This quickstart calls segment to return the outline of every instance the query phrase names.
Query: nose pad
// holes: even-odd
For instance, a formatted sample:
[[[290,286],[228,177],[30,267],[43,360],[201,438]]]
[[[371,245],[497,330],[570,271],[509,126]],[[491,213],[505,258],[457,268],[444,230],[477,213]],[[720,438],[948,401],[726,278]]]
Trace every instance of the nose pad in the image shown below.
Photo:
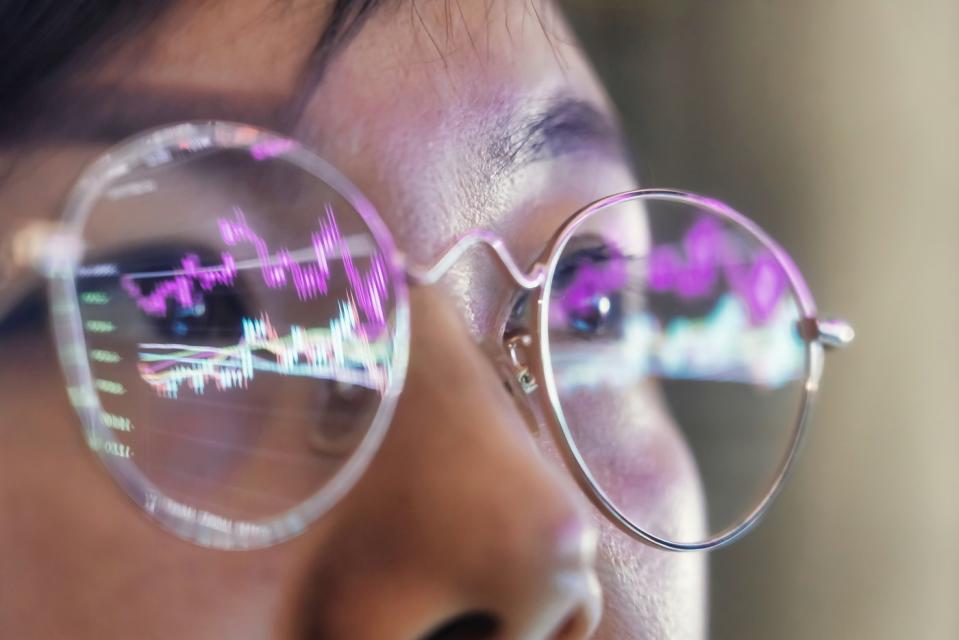
[[[505,387],[513,399],[531,434],[539,436],[544,417],[541,413],[542,409],[535,400],[535,394],[539,388],[539,383],[531,361],[530,349],[533,344],[533,338],[522,330],[504,334],[495,360],[503,377]]]
[[[530,395],[538,389],[538,383],[529,365],[529,358],[527,350],[532,344],[532,337],[524,332],[505,336],[503,342],[508,358],[508,362],[511,378],[523,394]]]
[[[507,375],[508,387],[515,398],[532,396],[540,387],[533,361],[534,340],[529,328],[536,325],[534,297],[531,291],[524,291],[519,293],[513,303],[501,340],[501,348],[505,351],[506,357],[504,368]],[[521,402],[531,409],[535,402]]]

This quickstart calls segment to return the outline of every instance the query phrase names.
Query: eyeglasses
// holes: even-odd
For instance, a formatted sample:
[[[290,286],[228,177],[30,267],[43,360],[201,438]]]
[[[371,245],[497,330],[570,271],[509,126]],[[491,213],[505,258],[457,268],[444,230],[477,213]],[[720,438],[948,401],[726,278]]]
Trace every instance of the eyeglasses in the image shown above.
[[[843,321],[820,319],[803,277],[786,253],[751,221],[718,201],[676,191],[649,188],[606,197],[571,215],[530,270],[518,266],[500,238],[484,230],[466,234],[428,267],[415,266],[397,248],[373,206],[342,174],[297,142],[254,127],[222,122],[180,124],[145,133],[110,150],[85,170],[68,199],[62,224],[18,248],[48,276],[56,339],[69,394],[89,445],[124,491],[158,523],[188,541],[216,548],[246,549],[268,546],[298,534],[328,511],[356,482],[380,446],[403,388],[411,338],[408,287],[436,283],[465,252],[478,244],[492,250],[521,292],[503,338],[505,371],[514,394],[544,409],[571,469],[593,502],[625,532],[669,550],[706,549],[730,543],[756,523],[781,487],[792,463],[822,371],[824,348],[849,344],[853,330]],[[677,477],[695,478],[705,499],[705,509],[676,509]]]

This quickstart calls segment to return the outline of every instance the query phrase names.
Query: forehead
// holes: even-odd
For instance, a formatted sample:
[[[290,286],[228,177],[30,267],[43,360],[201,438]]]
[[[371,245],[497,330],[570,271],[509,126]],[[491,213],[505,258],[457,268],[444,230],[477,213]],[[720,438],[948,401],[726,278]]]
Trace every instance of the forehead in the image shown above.
[[[454,147],[460,159],[465,147],[512,113],[536,109],[564,89],[604,107],[604,97],[552,3],[543,0],[467,2],[447,0],[386,0],[340,48],[317,47],[324,37],[329,3],[306,0],[218,0],[204,3],[180,3],[144,32],[113,39],[96,63],[82,66],[66,84],[64,99],[42,107],[49,115],[31,138],[14,145],[0,142],[0,161],[20,160],[10,173],[18,179],[0,183],[0,199],[31,200],[30,217],[51,212],[50,195],[61,195],[83,164],[112,143],[146,129],[176,121],[218,119],[246,122],[302,136],[328,155],[353,164],[369,163],[363,152],[376,150],[376,165],[394,164],[417,155],[439,160]],[[30,177],[43,175],[45,202],[35,202]],[[27,207],[2,207],[16,217]]]
[[[523,196],[537,191],[556,169],[546,164],[524,167],[522,172],[509,171],[491,144],[510,145],[511,125],[547,111],[559,100],[592,106],[598,112],[610,112],[605,95],[554,5],[544,1],[436,2],[400,2],[373,16],[349,46],[326,67],[322,79],[304,102],[295,133],[329,157],[371,197],[402,246],[416,247],[429,256],[466,229],[481,227],[507,234],[513,208],[531,209]]]
[[[74,83],[95,88],[62,117],[63,139],[52,136],[26,152],[27,159],[0,188],[0,225],[4,235],[25,219],[56,217],[65,194],[80,169],[106,146],[138,130],[186,119],[234,119],[279,129],[302,139],[351,178],[379,209],[401,246],[415,246],[425,257],[433,254],[455,235],[475,226],[506,232],[521,197],[549,178],[544,170],[530,169],[520,178],[506,171],[489,152],[490,132],[505,129],[505,122],[542,110],[560,94],[605,108],[605,98],[555,7],[549,2],[410,0],[386,1],[339,50],[317,50],[328,19],[328,3],[300,1],[236,0],[180,4],[146,32],[115,47],[95,70]]]

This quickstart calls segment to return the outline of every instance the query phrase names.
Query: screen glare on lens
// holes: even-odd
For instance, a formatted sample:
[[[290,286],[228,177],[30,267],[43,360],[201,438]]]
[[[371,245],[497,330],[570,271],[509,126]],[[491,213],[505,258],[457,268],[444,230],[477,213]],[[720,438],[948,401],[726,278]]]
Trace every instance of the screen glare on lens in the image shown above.
[[[81,351],[86,357],[66,372],[89,442],[120,483],[141,506],[182,536],[213,546],[259,546],[297,533],[355,476],[360,455],[368,457],[385,428],[384,399],[395,393],[397,293],[388,257],[366,219],[337,186],[304,167],[298,146],[287,140],[228,125],[209,136],[201,124],[180,141],[172,131],[161,141],[147,137],[114,154],[119,164],[103,172],[107,177],[73,221],[85,250],[68,281],[55,283],[54,294],[68,312],[60,325],[61,353]]]
[[[746,521],[774,486],[793,445],[803,400],[808,348],[798,331],[801,313],[788,276],[773,251],[744,228],[697,203],[650,197],[613,204],[593,211],[572,230],[557,253],[548,300],[548,356],[557,409],[592,484],[612,506],[640,530],[673,543],[694,545],[728,532]],[[699,501],[702,518],[681,520],[681,505]]]

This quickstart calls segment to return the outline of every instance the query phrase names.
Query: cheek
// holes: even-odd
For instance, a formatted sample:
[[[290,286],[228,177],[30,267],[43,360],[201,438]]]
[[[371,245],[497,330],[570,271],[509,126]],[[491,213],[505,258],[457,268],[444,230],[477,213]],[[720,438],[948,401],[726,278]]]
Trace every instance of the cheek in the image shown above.
[[[122,492],[83,442],[77,419],[63,391],[55,357],[43,337],[17,345],[3,344],[4,353],[23,366],[0,368],[0,387],[5,391],[0,438],[0,592],[4,603],[0,624],[15,637],[128,637],[148,627],[159,637],[217,638],[226,637],[272,637],[272,612],[283,595],[280,586],[286,572],[280,554],[272,552],[249,555],[218,553],[181,542],[152,523]],[[38,615],[38,602],[48,603],[45,615]]]
[[[667,412],[654,385],[644,382],[626,395],[608,389],[581,391],[569,396],[563,404],[566,420],[578,450],[600,488],[619,510],[638,526],[651,534],[681,541],[700,539],[706,534],[704,500],[698,470],[684,437]]]
[[[595,640],[608,640],[623,638],[656,638],[693,639],[705,637],[707,581],[707,556],[700,553],[678,553],[663,551],[629,538],[597,513],[597,525],[600,530],[599,576],[604,589],[604,616]]]
[[[665,411],[655,389],[648,388],[635,395],[632,407],[620,400],[590,396],[567,402],[567,421],[582,427],[574,433],[581,453],[591,462],[591,470],[609,495],[618,497],[621,509],[639,521],[654,522],[658,528],[698,533],[704,526],[704,499],[696,466],[679,431]],[[708,567],[706,554],[668,552],[629,537],[595,506],[590,516],[601,535],[597,565],[604,598],[604,614],[596,640],[627,638],[700,638],[705,636]],[[538,435],[539,447],[558,465],[564,465],[566,458],[549,428],[542,427]]]

